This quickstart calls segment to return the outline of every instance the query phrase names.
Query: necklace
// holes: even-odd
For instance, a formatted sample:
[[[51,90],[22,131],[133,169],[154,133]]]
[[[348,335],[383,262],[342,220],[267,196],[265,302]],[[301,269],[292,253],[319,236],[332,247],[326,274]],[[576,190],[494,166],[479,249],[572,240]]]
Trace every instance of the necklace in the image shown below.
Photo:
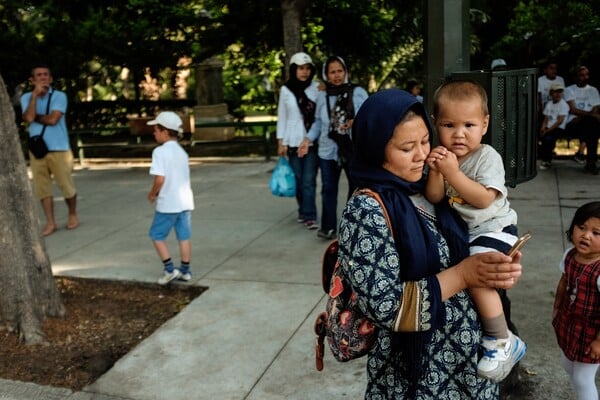
[[[418,213],[426,219],[434,223],[437,221],[437,218],[433,215],[423,209],[419,206],[417,206],[415,207]]]
[[[585,271],[585,267],[582,267],[581,270],[577,276],[575,280],[575,284],[573,288],[569,297],[571,301],[571,305],[575,302],[578,290],[579,281],[581,277]],[[580,264],[579,262],[576,263]],[[570,286],[569,289],[571,289]]]
[[[433,206],[428,202],[425,199],[422,195],[411,195],[410,198],[415,208],[420,215],[430,222],[435,223],[437,222],[437,218],[435,214],[435,210]]]

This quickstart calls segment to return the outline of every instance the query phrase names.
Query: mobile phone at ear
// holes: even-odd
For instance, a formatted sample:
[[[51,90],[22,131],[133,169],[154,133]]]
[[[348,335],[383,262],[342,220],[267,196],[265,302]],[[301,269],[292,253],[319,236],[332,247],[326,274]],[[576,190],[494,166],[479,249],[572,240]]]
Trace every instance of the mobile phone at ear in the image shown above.
[[[506,254],[512,257],[516,254],[517,250],[518,252],[532,236],[530,232],[526,233],[520,237],[518,239],[512,247]]]

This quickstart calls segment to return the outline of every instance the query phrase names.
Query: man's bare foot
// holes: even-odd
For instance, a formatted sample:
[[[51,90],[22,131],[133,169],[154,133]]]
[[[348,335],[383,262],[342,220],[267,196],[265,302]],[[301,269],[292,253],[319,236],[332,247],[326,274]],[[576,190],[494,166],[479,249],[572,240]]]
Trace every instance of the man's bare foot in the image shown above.
[[[42,233],[43,236],[48,236],[55,232],[57,229],[56,225],[52,224],[47,224],[43,230]]]
[[[73,229],[77,228],[79,224],[78,221],[78,217],[75,215],[69,215],[68,220],[68,222],[66,228],[69,229]]]

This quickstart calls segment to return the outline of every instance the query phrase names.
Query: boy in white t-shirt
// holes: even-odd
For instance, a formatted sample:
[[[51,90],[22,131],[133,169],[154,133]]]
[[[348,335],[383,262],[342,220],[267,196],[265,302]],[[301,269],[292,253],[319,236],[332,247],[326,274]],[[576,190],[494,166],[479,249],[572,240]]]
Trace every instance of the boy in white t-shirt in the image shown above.
[[[550,168],[553,155],[553,151],[558,137],[564,136],[564,132],[567,122],[567,117],[569,113],[569,106],[562,97],[565,86],[561,83],[555,83],[550,86],[549,92],[551,100],[546,103],[543,110],[544,118],[541,125],[540,134],[541,145],[540,148],[540,157],[541,161],[540,166],[541,171]]]
[[[538,108],[539,112],[543,112],[545,106],[551,99],[550,89],[553,84],[562,84],[564,90],[565,84],[564,79],[560,76],[557,75],[558,68],[556,62],[552,60],[548,60],[544,65],[543,69],[544,75],[538,76]]]
[[[194,202],[190,179],[189,158],[187,154],[177,141],[178,136],[182,131],[182,120],[176,113],[169,111],[162,112],[153,120],[146,124],[154,126],[154,136],[159,146],[152,151],[152,162],[149,173],[154,176],[153,184],[147,196],[149,201],[156,204],[154,217],[149,233],[158,254],[163,263],[164,273],[157,283],[163,285],[177,279],[187,282],[191,280],[190,264],[191,254],[191,212],[194,208]],[[175,268],[166,243],[166,239],[173,228],[179,245],[181,263],[179,268]]]

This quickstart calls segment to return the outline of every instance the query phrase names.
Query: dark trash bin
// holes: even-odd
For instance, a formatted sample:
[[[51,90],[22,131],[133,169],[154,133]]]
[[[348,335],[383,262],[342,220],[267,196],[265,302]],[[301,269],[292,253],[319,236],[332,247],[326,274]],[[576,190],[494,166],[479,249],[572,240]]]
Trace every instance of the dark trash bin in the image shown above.
[[[469,79],[482,85],[488,94],[488,106],[490,113],[490,124],[487,134],[483,137],[483,142],[492,145],[501,155],[504,161],[506,185],[511,187],[534,178],[537,173],[536,165],[537,151],[537,68],[499,71],[478,71],[456,72],[451,75],[451,79]]]

